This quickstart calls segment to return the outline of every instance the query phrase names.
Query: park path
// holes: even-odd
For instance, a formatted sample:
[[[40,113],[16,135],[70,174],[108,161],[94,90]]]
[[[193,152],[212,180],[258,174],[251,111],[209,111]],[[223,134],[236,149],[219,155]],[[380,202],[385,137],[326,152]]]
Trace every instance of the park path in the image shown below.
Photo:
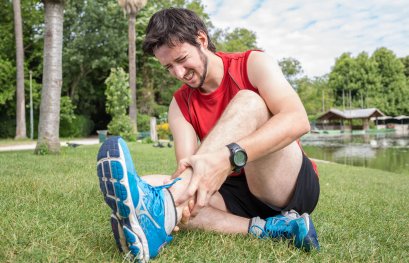
[[[29,142],[22,144],[20,143],[16,144],[4,145],[0,145],[0,152],[12,151],[29,150],[34,150],[36,146],[36,141],[32,141],[34,142]],[[68,143],[82,145],[91,145],[98,144],[99,142],[98,137],[93,137],[89,138],[79,139],[67,140],[63,140],[60,142],[62,147],[68,146],[67,142]]]

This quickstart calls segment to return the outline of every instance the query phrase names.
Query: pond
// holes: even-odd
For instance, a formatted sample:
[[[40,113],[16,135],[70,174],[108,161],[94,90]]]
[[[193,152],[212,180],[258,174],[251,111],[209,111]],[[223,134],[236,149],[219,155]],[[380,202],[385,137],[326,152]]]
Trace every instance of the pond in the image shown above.
[[[308,134],[302,137],[301,141],[304,150],[309,157],[343,164],[374,168],[399,173],[409,174],[409,136],[400,136],[393,134],[374,134],[352,135],[328,135]]]

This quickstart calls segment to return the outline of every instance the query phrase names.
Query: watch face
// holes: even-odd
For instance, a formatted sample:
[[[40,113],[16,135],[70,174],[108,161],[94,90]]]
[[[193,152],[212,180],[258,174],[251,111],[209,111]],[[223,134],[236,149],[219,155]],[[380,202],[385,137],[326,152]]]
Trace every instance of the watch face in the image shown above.
[[[244,152],[240,151],[239,151],[234,154],[234,162],[236,166],[244,166],[246,164],[247,158],[246,154]]]

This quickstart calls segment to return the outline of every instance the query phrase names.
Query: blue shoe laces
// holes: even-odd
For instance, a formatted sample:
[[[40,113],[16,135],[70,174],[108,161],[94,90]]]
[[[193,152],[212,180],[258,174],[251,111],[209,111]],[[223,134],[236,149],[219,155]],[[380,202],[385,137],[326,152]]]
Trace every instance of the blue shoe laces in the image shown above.
[[[284,237],[288,239],[292,238],[293,236],[293,230],[289,220],[283,217],[282,218],[272,217],[273,218],[268,218],[266,221],[265,229],[263,231],[263,236],[267,236],[273,238],[277,238]]]

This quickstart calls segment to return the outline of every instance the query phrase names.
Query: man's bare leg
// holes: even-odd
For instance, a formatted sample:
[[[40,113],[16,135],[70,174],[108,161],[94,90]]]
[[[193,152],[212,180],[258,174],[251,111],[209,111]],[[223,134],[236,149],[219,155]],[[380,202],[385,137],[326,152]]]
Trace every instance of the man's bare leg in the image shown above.
[[[245,169],[250,190],[253,194],[266,203],[278,207],[284,207],[289,201],[292,196],[296,180],[301,166],[302,158],[302,154],[300,149],[296,143],[292,143],[286,147],[274,153],[268,155],[258,160],[248,163]],[[271,114],[260,96],[251,91],[240,91],[234,98],[221,116],[220,120],[202,143],[197,153],[198,154],[217,151],[229,143],[237,141],[246,136],[254,132],[259,128],[270,118]],[[185,192],[190,181],[192,172],[188,169],[180,176],[183,180],[173,185],[170,189],[175,200]],[[199,213],[198,218],[192,220],[190,227],[196,227],[217,230],[223,230],[223,227],[217,227],[212,224],[219,224],[215,221],[199,217],[199,215],[205,213]],[[243,233],[243,228],[247,231],[249,219],[239,217],[237,227],[237,233]],[[218,209],[213,213],[217,215],[221,213],[230,220],[237,220],[229,216],[237,217],[226,210]],[[177,207],[178,215],[178,221],[180,220],[183,208],[186,207],[186,203]],[[206,211],[208,212],[215,207],[210,206]],[[162,185],[163,181],[157,183]],[[243,105],[247,106],[243,110]],[[224,226],[222,222],[220,225]]]
[[[217,192],[210,198],[209,206],[201,209],[197,215],[185,223],[181,223],[180,226],[185,229],[198,229],[214,231],[222,233],[238,233],[247,234],[250,219],[234,215],[232,213],[228,212],[221,194]],[[146,175],[141,178],[153,186],[158,186],[163,185],[163,182],[170,179],[170,176],[164,175]],[[181,219],[182,215],[182,210],[186,205],[177,207],[178,215],[178,223]],[[177,186],[176,184],[172,187],[181,187],[181,185]]]

